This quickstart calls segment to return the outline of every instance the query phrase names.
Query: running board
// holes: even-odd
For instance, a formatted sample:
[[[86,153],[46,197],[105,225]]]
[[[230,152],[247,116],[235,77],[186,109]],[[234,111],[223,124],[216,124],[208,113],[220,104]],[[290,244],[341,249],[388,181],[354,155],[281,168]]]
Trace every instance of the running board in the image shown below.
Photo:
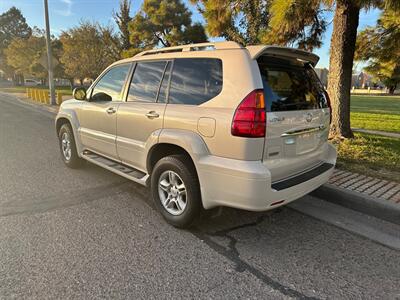
[[[146,185],[149,175],[141,171],[129,166],[120,163],[90,151],[85,150],[81,156],[84,159],[90,162],[108,170],[126,178],[130,180],[138,183],[144,185]]]

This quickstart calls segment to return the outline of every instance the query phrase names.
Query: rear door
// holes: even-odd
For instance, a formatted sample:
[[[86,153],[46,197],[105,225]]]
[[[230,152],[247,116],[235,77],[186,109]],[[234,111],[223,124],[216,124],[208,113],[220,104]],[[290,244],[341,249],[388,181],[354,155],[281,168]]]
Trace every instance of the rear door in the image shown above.
[[[327,98],[323,87],[313,69],[309,63],[295,59],[262,56],[257,59],[262,79],[267,110],[267,127],[263,160],[271,172],[273,182],[303,172],[320,164],[324,155],[324,147],[327,142],[329,129],[330,115]]]
[[[153,137],[157,138],[163,126],[163,120],[166,104],[171,65],[171,61],[161,60],[157,61],[144,61],[136,63],[135,69],[130,84],[126,102],[122,102],[119,107],[117,117],[117,150],[120,160],[124,163],[139,169],[145,171],[146,167],[146,149],[147,141]]]

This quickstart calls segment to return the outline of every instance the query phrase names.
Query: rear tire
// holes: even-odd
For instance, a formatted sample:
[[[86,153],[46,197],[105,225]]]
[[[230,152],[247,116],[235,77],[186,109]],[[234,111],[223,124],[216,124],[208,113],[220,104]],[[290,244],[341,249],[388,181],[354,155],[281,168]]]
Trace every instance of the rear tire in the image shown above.
[[[182,155],[173,155],[162,158],[158,161],[153,169],[151,177],[151,187],[152,197],[155,205],[166,221],[175,227],[180,228],[189,228],[199,217],[202,209],[200,187],[196,171],[191,161],[186,157]]]
[[[69,124],[65,124],[61,126],[58,134],[59,140],[59,144],[62,158],[67,167],[75,169],[83,166],[85,162],[84,160],[80,158],[77,152],[76,145],[72,129]]]

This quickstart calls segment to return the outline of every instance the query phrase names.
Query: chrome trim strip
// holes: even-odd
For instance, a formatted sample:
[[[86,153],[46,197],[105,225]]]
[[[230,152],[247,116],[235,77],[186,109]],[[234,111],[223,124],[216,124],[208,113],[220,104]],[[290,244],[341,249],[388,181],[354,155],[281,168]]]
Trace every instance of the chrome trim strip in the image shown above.
[[[325,126],[323,125],[320,126],[311,128],[309,128],[298,130],[297,130],[286,132],[281,135],[281,137],[294,136],[300,135],[302,134],[314,132],[321,131],[325,129]]]

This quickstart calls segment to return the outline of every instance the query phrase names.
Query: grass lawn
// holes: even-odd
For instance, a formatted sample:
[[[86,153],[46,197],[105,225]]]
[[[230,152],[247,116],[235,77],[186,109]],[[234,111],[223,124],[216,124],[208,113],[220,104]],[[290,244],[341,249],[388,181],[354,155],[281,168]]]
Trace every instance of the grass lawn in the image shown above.
[[[11,87],[2,87],[1,86],[0,91],[11,93],[25,93],[27,88],[46,89],[48,88],[43,87],[32,87],[18,86],[15,86]],[[61,92],[62,95],[72,95],[72,91],[70,87],[56,87],[56,91],[59,92]]]
[[[351,126],[354,128],[359,128],[400,133],[400,96],[374,96],[352,95],[351,98]]]
[[[337,166],[341,169],[359,173],[388,180],[400,182],[400,139],[380,136],[360,133],[355,133],[355,138],[351,140],[345,140],[338,145],[338,161]]]

